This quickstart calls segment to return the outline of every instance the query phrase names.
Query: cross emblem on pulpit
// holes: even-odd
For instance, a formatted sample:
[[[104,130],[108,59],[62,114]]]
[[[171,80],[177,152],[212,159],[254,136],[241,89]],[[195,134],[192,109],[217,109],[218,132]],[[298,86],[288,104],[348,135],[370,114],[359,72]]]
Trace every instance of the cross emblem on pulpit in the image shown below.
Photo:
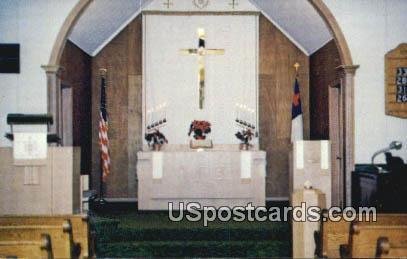
[[[238,4],[237,0],[232,0],[232,2],[228,4],[233,7],[232,8],[232,9],[236,9],[235,8]]]
[[[170,0],[168,0],[162,4],[167,7],[168,10],[172,4],[173,5],[172,1],[171,3]]]
[[[205,86],[205,62],[204,57],[207,55],[222,55],[226,52],[225,51],[224,49],[207,49],[205,46],[205,30],[199,27],[198,32],[198,48],[194,49],[182,49],[179,51],[183,54],[190,55],[196,55],[198,58],[198,66],[199,100],[199,108],[203,110],[203,106],[205,98],[205,92],[204,94]]]

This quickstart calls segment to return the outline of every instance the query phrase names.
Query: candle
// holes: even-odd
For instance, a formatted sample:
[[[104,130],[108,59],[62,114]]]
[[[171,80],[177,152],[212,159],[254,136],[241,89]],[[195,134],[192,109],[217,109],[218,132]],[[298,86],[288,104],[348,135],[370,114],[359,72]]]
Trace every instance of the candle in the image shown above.
[[[165,101],[164,105],[164,109],[163,120],[165,124],[167,120],[167,104]]]
[[[244,112],[244,122],[246,125],[249,119],[249,117],[248,108],[246,104],[243,106]]]
[[[154,115],[155,109],[153,108],[155,107],[151,108],[151,120],[150,125],[152,125],[153,127],[155,116]]]
[[[235,116],[236,118],[235,119],[237,123],[239,119],[239,105],[237,102],[235,105]]]

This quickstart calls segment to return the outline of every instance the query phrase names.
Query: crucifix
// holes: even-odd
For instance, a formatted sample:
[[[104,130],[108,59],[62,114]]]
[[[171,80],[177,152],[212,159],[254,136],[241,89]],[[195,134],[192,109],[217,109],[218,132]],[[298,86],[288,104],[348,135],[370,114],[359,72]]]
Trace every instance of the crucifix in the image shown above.
[[[182,49],[179,51],[183,54],[190,55],[196,55],[198,58],[198,71],[199,93],[199,108],[203,110],[203,105],[205,97],[204,93],[205,85],[205,62],[204,57],[207,55],[222,55],[226,52],[225,51],[224,49],[209,49],[205,48],[205,30],[199,27],[198,32],[198,48],[196,49]]]

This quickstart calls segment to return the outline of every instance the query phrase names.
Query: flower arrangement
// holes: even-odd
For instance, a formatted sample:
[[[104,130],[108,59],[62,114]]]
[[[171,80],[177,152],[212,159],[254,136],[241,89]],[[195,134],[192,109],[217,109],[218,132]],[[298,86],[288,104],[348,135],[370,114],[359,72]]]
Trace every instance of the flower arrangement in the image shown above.
[[[145,134],[145,139],[148,143],[148,146],[150,147],[154,146],[153,147],[158,149],[160,148],[156,148],[166,143],[168,143],[168,141],[165,136],[165,135],[160,132],[159,130],[155,130],[154,132],[148,133]]]
[[[254,135],[251,129],[244,129],[244,130],[237,132],[235,135],[238,139],[242,141],[242,144],[247,145],[249,145],[249,143],[253,138]]]
[[[206,121],[201,121],[195,120],[191,123],[188,135],[189,137],[193,131],[194,132],[194,136],[193,137],[197,140],[204,140],[206,139],[206,135],[210,133],[211,131],[211,123],[210,123]]]

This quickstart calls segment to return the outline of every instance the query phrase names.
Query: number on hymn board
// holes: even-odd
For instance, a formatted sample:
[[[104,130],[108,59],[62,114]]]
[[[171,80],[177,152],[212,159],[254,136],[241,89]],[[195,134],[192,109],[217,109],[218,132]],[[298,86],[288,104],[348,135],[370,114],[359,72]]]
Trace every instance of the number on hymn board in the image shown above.
[[[399,67],[397,68],[396,81],[396,92],[397,90],[396,97],[396,101],[399,103],[407,103],[407,67]]]

